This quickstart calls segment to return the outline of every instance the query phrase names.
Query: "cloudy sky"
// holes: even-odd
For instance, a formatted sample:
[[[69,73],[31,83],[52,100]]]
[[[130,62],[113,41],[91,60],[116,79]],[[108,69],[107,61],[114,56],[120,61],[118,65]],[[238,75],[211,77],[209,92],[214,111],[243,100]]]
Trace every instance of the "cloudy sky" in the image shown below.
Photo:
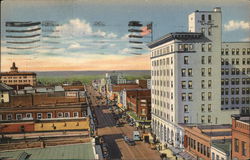
[[[128,31],[128,22],[132,20],[137,20],[145,24],[153,22],[153,38],[155,39],[170,32],[187,31],[187,15],[196,10],[211,10],[217,6],[222,7],[223,41],[250,41],[250,0],[144,0],[47,0],[3,0],[1,8],[2,17],[1,28],[2,34],[1,39],[2,61],[2,67],[3,71],[8,71],[12,62],[15,61],[20,70],[44,71],[65,70],[143,70],[150,69],[149,62],[149,52],[145,44],[151,40],[149,36],[142,38],[143,44],[138,46],[129,44]],[[54,21],[59,26],[50,27],[30,33],[23,34],[24,36],[29,35],[39,34],[40,36],[28,39],[28,41],[35,41],[35,43],[25,44],[17,44],[9,43],[12,39],[8,39],[7,36],[17,36],[21,33],[10,33],[5,31],[10,29],[4,25],[9,21],[14,21],[25,22],[30,21],[34,22],[39,21]],[[24,42],[24,39],[17,38],[14,41]],[[130,48],[137,47],[144,48],[141,50],[135,50]],[[140,53],[140,55],[136,55],[132,53]],[[25,29],[35,29],[31,27]],[[25,49],[15,49],[17,48],[27,48]]]

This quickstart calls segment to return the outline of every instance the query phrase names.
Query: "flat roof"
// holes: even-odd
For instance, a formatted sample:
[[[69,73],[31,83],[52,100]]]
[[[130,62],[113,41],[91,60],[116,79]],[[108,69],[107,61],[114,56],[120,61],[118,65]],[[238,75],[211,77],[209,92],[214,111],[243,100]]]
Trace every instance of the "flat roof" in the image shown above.
[[[83,143],[79,144],[62,145],[58,146],[51,146],[44,148],[33,148],[17,150],[10,151],[6,151],[0,152],[0,159],[4,157],[7,158],[11,158],[16,159],[24,152],[25,152],[30,155],[29,160],[41,159],[45,160],[58,159],[95,159],[94,154],[93,148],[91,143]]]
[[[232,132],[230,131],[223,131],[219,132],[203,132],[203,134],[204,134],[211,137],[224,136],[231,136],[232,134]]]
[[[0,91],[8,91],[13,90],[13,88],[3,83],[0,83]]]
[[[173,40],[179,40],[183,42],[189,43],[206,42],[212,42],[208,38],[203,35],[203,33],[195,32],[174,32],[165,35],[154,41],[148,44],[149,49],[150,48],[153,48],[163,44],[169,42]]]
[[[197,127],[202,130],[203,129],[222,129],[231,128],[231,125],[229,124],[223,124],[219,125],[201,125]]]
[[[212,142],[212,146],[219,150],[224,152],[225,153],[229,154],[230,153],[231,143],[231,139],[226,139],[224,140],[217,140]]]

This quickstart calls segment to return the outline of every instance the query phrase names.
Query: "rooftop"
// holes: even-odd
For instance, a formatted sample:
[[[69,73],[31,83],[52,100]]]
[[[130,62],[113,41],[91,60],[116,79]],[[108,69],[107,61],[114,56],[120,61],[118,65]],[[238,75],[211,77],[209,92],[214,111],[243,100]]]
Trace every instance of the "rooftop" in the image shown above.
[[[1,157],[17,159],[18,158],[25,152],[29,155],[30,155],[29,160],[40,159],[46,160],[53,159],[95,159],[94,154],[91,143],[84,143],[80,144],[76,144],[66,145],[57,146],[42,148],[36,148],[19,150],[7,151],[0,152],[0,160],[1,158]]]
[[[189,43],[206,42],[212,42],[201,33],[193,32],[172,32],[174,33],[170,33],[148,44],[149,49],[150,48],[153,48],[163,44],[169,42],[173,40],[181,40],[179,41]]]
[[[8,91],[13,90],[13,88],[3,83],[0,83],[0,91]]]
[[[231,143],[231,139],[226,139],[224,140],[217,140],[212,142],[212,146],[221,151],[228,154],[230,153]]]

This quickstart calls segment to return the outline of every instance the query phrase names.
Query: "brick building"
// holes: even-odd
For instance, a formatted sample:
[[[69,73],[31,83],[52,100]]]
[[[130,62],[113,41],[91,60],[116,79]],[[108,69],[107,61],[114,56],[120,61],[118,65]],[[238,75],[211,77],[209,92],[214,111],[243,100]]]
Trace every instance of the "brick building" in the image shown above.
[[[65,118],[74,117],[85,117],[87,114],[87,108],[86,97],[76,97],[58,96],[57,94],[49,93],[40,93],[38,94],[32,94],[16,95],[12,95],[11,94],[9,103],[1,103],[0,106],[0,121],[5,121],[25,119],[39,119],[54,118],[58,118],[67,117]]]
[[[5,134],[12,133],[23,133],[42,132],[55,131],[78,130],[88,131],[89,129],[89,118],[87,117],[73,117],[75,118],[63,119],[46,119],[34,121],[31,120],[27,121],[20,121],[4,122],[0,124],[0,132]]]
[[[192,155],[198,159],[211,160],[214,154],[210,152],[213,145],[214,148],[216,145],[213,144],[220,143],[222,142],[220,141],[230,141],[231,137],[231,125],[210,125],[196,126],[192,126],[184,125],[185,134],[184,139],[184,143],[185,151]]]
[[[244,115],[243,114],[239,115],[232,115],[232,159],[235,160],[245,160],[250,159],[250,115],[249,113]],[[249,112],[249,109],[248,110]]]
[[[1,72],[0,75],[0,82],[4,83],[8,85],[17,90],[22,89],[25,87],[30,86],[36,86],[37,82],[36,75],[36,73],[32,72],[19,72],[18,70],[18,66],[17,68],[14,61],[11,68],[9,72]]]
[[[149,89],[129,89],[131,90],[126,90],[126,99],[127,109],[134,112],[137,116],[139,119],[144,120],[150,120],[151,118],[151,90]]]

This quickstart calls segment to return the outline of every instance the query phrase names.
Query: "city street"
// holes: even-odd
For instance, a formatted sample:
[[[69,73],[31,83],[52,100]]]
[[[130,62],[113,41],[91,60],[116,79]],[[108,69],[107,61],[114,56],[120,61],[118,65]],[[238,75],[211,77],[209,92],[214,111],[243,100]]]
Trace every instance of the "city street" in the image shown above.
[[[106,143],[107,143],[110,156],[111,159],[153,159],[155,160],[160,159],[160,154],[156,150],[152,150],[150,149],[150,145],[141,141],[136,141],[136,145],[134,146],[129,146],[123,139],[123,135],[130,137],[128,138],[132,138],[132,132],[137,129],[134,127],[129,126],[128,124],[124,124],[124,125],[120,127],[116,127],[116,121],[113,117],[112,112],[110,111],[108,106],[99,104],[100,101],[96,99],[97,94],[99,97],[99,93],[93,90],[93,88],[88,87],[88,93],[92,102],[92,106],[93,106],[95,111],[98,123],[98,127],[97,132],[98,136],[103,136],[105,144]]]

